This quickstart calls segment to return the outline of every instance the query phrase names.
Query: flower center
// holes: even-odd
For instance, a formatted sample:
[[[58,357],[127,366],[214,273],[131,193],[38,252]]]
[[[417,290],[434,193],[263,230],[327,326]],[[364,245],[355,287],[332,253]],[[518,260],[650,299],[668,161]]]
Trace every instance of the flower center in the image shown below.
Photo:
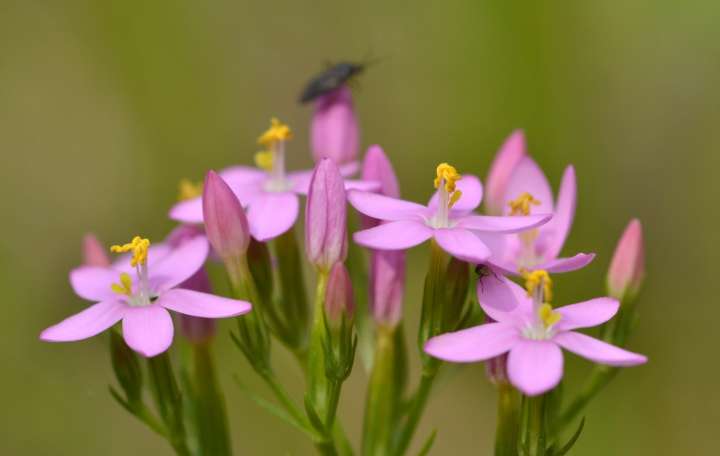
[[[120,274],[120,283],[113,283],[111,286],[112,291],[118,294],[125,295],[129,305],[134,306],[146,306],[150,305],[155,297],[150,290],[149,284],[147,262],[148,254],[150,243],[149,239],[135,236],[130,242],[122,245],[113,245],[110,252],[117,253],[132,252],[131,266],[135,267],[139,281],[137,289],[133,292],[133,285],[131,276],[124,272]]]
[[[196,198],[201,196],[203,192],[203,183],[201,182],[194,183],[190,179],[184,178],[179,182],[178,197],[178,201],[184,201]]]
[[[534,340],[545,340],[551,338],[555,333],[553,329],[556,324],[561,320],[562,316],[559,312],[553,310],[552,306],[549,302],[552,296],[552,281],[547,271],[543,270],[530,271],[523,274],[526,281],[526,288],[528,295],[533,300],[532,319],[522,332],[526,338]]]
[[[263,133],[258,139],[258,144],[267,148],[255,154],[255,160],[256,166],[268,172],[269,178],[264,186],[266,191],[280,192],[287,191],[291,186],[291,182],[286,178],[285,165],[285,142],[292,139],[293,135],[288,125],[282,123],[276,118],[272,118],[270,128]]]
[[[436,176],[434,182],[434,186],[438,191],[439,199],[436,213],[430,221],[431,225],[436,228],[445,228],[449,227],[449,211],[452,207],[462,196],[462,192],[456,189],[456,182],[462,177],[454,167],[446,163],[440,163],[436,169]]]
[[[530,268],[542,262],[542,257],[536,251],[536,247],[535,242],[539,234],[538,228],[522,232],[517,235],[520,241],[520,250],[517,257],[517,263],[520,268]],[[542,203],[533,197],[530,193],[524,192],[517,198],[509,202],[510,212],[510,216],[525,216],[530,215],[533,206],[537,206]]]

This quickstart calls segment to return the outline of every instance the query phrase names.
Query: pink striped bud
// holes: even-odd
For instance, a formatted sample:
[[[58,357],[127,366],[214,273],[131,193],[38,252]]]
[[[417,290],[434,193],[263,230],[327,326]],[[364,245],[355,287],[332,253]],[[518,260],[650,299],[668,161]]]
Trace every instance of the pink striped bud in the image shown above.
[[[405,252],[400,250],[394,251],[382,251],[378,250],[372,252],[370,268],[370,304],[373,317],[378,324],[394,327],[401,320],[405,280]]]
[[[206,234],[210,243],[215,251],[224,261],[245,255],[249,244],[250,238],[248,223],[243,207],[231,189],[224,180],[213,171],[209,171],[206,177],[203,190],[203,214]]]
[[[357,155],[359,146],[359,129],[357,120],[354,110],[351,92],[345,85],[335,90],[319,97],[316,102],[315,109],[311,124],[311,149],[316,162],[323,158],[331,158],[339,165],[354,161]]]
[[[307,258],[320,270],[328,272],[334,264],[345,259],[347,253],[346,214],[346,197],[343,179],[336,164],[331,159],[323,158],[316,166],[311,180],[306,205],[305,232],[306,240],[305,245]]]
[[[110,260],[106,252],[107,251],[94,234],[89,233],[84,236],[82,249],[83,259],[83,265],[87,266],[108,267],[110,264]]]
[[[506,140],[500,148],[496,156],[491,165],[485,185],[485,195],[484,197],[487,213],[491,215],[501,215],[503,212],[505,195],[508,183],[517,165],[526,154],[526,144],[524,134],[522,130],[515,130]]]
[[[618,243],[614,253],[608,273],[607,283],[609,295],[621,301],[633,298],[639,290],[645,275],[644,254],[644,243],[641,222],[637,219],[633,219],[628,225]]]
[[[380,182],[380,188],[377,193],[387,196],[398,198],[400,197],[399,183],[391,163],[381,147],[378,145],[373,145],[368,148],[362,165],[361,176],[362,180]],[[367,229],[377,225],[378,221],[369,217],[362,215],[361,220],[362,228]]]
[[[352,319],[354,315],[355,307],[352,285],[348,271],[342,262],[338,262],[332,268],[328,278],[325,302],[325,309],[328,323],[331,328],[336,328],[340,326],[343,318]]]

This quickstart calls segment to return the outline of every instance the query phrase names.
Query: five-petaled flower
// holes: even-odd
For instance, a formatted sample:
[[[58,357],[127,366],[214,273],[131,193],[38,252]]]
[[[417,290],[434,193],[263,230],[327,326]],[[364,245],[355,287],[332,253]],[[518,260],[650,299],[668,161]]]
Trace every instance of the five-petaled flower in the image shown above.
[[[130,252],[108,267],[81,266],[70,273],[70,281],[73,288],[80,297],[97,303],[53,326],[44,330],[40,336],[41,340],[52,342],[76,341],[91,337],[109,328],[122,319],[123,338],[132,349],[147,357],[155,356],[167,350],[172,342],[174,330],[169,310],[192,316],[210,318],[232,317],[246,313],[252,309],[250,303],[177,287],[190,278],[201,268],[207,257],[209,248],[206,238],[200,235],[182,243],[178,248],[172,248],[165,244],[150,246],[149,240],[137,236],[129,243],[119,246],[113,246],[112,251],[119,253]]]
[[[559,258],[560,251],[569,233],[573,221],[576,202],[576,180],[574,168],[570,165],[564,171],[557,200],[553,199],[552,190],[544,173],[534,160],[526,154],[524,134],[520,131],[516,131],[504,143],[493,162],[487,181],[488,192],[486,204],[489,213],[496,215],[524,216],[534,213],[554,214],[552,220],[541,227],[511,236],[483,235],[482,239],[490,246],[492,253],[489,263],[509,274],[519,274],[527,270],[543,269],[554,273],[571,271],[584,267],[593,260],[594,254],[581,253],[569,258]]]
[[[549,302],[550,278],[545,270],[537,270],[528,275],[527,290],[502,277],[488,277],[482,287],[478,286],[478,298],[483,309],[493,322],[434,337],[427,342],[424,348],[426,353],[445,361],[462,363],[485,361],[507,353],[507,374],[510,382],[526,395],[533,396],[549,391],[559,383],[563,374],[563,361],[562,348],[600,364],[615,366],[631,366],[645,363],[647,358],[575,331],[576,329],[597,326],[611,319],[619,309],[619,303],[615,299],[603,297],[553,309]]]
[[[536,214],[516,217],[475,215],[471,212],[480,204],[482,197],[482,186],[479,180],[473,175],[460,176],[453,166],[443,163],[437,167],[435,183],[437,191],[426,206],[403,200],[367,192],[351,191],[348,197],[349,201],[359,212],[373,218],[388,222],[372,228],[354,233],[354,240],[359,244],[370,248],[382,250],[398,250],[410,248],[432,238],[446,251],[460,260],[476,263],[483,263],[491,256],[490,248],[474,233],[512,233],[534,228],[548,221],[552,215],[546,214]]]
[[[259,137],[258,143],[266,148],[255,156],[256,168],[244,166],[233,166],[222,171],[218,174],[230,187],[246,209],[251,234],[256,240],[266,241],[287,232],[294,224],[299,214],[299,202],[298,195],[307,195],[313,170],[287,172],[285,164],[285,147],[292,134],[288,126],[273,118],[270,128]],[[170,211],[170,218],[180,222],[197,224],[203,222],[202,199],[198,196],[177,203]],[[345,180],[346,189],[356,189],[372,191],[378,188],[378,183],[353,180]],[[340,172],[345,177],[352,175],[358,170],[358,163],[353,162],[340,166]]]

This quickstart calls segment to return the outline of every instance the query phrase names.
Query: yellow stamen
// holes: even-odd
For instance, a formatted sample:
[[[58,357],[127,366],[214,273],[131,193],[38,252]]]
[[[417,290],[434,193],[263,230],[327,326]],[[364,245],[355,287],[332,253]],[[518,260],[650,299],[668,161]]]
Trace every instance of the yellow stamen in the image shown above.
[[[284,124],[274,117],[271,120],[271,127],[263,133],[258,139],[258,143],[265,146],[270,146],[276,142],[289,140],[294,136],[288,125]]]
[[[130,275],[127,273],[120,273],[120,284],[113,283],[111,286],[112,291],[116,293],[130,296],[132,293],[132,281]]]
[[[544,303],[539,307],[538,311],[538,315],[540,319],[546,328],[550,328],[561,320],[562,316],[559,312],[553,310],[552,306],[548,303]]]
[[[202,195],[203,191],[203,186],[202,182],[194,183],[190,179],[183,178],[179,183],[178,201],[184,201],[193,199]]]
[[[254,159],[256,166],[262,169],[267,171],[271,171],[273,167],[274,160],[272,151],[260,151],[255,154]]]
[[[531,211],[531,204],[536,206],[541,204],[541,202],[535,199],[530,193],[524,192],[517,198],[513,200],[508,203],[511,209],[511,215],[529,215]]]
[[[523,276],[526,281],[526,288],[528,296],[532,297],[539,287],[542,287],[543,297],[543,301],[547,302],[552,300],[552,281],[547,271],[545,270],[537,270],[529,272],[523,272]]]
[[[461,176],[454,167],[446,163],[440,163],[436,169],[436,177],[434,181],[434,187],[438,189],[444,180],[444,187],[450,196],[448,207],[452,207],[462,196],[462,192],[456,189],[456,183],[461,177]]]
[[[123,245],[113,245],[111,248],[111,252],[116,253],[132,252],[131,266],[135,267],[146,263],[147,259],[150,242],[148,239],[135,236],[130,243],[127,243]]]

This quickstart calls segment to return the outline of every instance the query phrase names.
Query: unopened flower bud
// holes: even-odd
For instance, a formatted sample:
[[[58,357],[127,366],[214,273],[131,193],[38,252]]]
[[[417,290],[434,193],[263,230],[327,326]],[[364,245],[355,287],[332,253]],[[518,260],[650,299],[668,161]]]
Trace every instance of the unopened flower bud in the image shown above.
[[[509,136],[500,148],[496,156],[491,165],[489,173],[486,182],[484,199],[488,215],[501,215],[503,212],[505,195],[508,183],[513,172],[520,161],[526,154],[526,144],[524,134],[522,130],[516,130]]]
[[[354,110],[351,91],[345,85],[335,90],[321,96],[317,99],[311,125],[311,149],[316,163],[323,158],[329,158],[339,165],[351,162],[356,159],[359,145],[359,131],[357,119]]]
[[[643,234],[641,224],[638,219],[633,219],[626,228],[615,250],[608,273],[607,281],[608,291],[611,296],[621,301],[633,298],[639,290],[645,275]]]
[[[340,174],[337,166],[332,160],[324,158],[316,166],[311,181],[307,199],[305,226],[306,232],[306,253],[308,258],[319,270],[328,272],[334,264],[345,259],[347,253],[346,226],[346,197],[343,178]]]
[[[329,275],[327,285],[325,304],[326,317],[331,328],[337,328],[344,318],[351,320],[353,319],[355,307],[352,286],[349,274],[343,263],[339,262],[332,267]]]
[[[248,223],[243,207],[231,189],[223,179],[213,171],[209,171],[206,177],[203,192],[203,214],[206,234],[210,243],[218,255],[225,261],[245,255],[249,244],[250,238]]]
[[[110,265],[110,260],[107,255],[106,250],[94,234],[88,232],[83,239],[83,265],[88,266],[106,267]]]
[[[400,198],[400,192],[398,180],[391,163],[379,145],[373,145],[368,148],[363,161],[361,175],[362,180],[378,182],[380,186],[378,193],[389,197]],[[380,221],[361,214],[361,223],[364,230],[378,225]]]
[[[378,250],[372,252],[370,267],[370,304],[373,317],[376,322],[393,328],[401,319],[405,280],[405,252],[400,250],[392,251],[384,251]]]

